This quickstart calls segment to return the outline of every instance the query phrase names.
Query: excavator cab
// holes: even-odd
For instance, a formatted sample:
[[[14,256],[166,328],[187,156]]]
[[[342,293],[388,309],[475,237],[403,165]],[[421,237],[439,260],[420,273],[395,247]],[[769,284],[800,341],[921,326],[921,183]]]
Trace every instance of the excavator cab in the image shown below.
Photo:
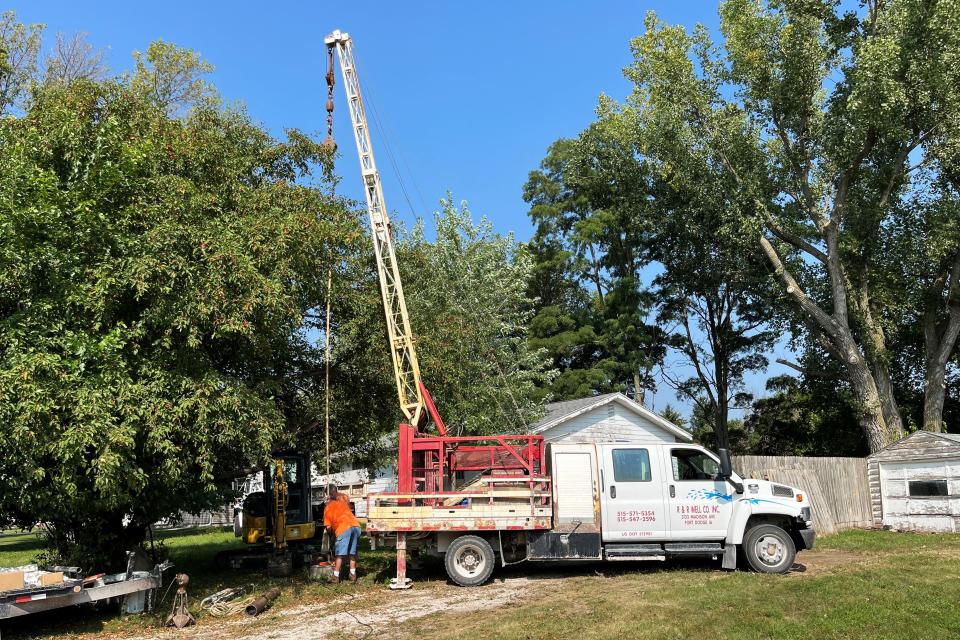
[[[270,463],[263,468],[264,491],[250,493],[243,501],[243,517],[240,537],[248,544],[277,544],[276,528],[279,520],[284,530],[279,537],[280,543],[292,543],[314,539],[317,528],[313,519],[311,500],[311,469],[309,455],[298,452],[281,452],[274,455]],[[284,518],[277,517],[282,504]],[[278,478],[277,469],[282,467],[282,476]]]

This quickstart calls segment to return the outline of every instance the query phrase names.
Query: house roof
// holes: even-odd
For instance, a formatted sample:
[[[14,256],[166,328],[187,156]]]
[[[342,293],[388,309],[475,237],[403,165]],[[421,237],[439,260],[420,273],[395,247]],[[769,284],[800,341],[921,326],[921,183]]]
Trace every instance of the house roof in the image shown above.
[[[641,416],[677,437],[686,441],[692,441],[692,436],[689,432],[667,420],[621,393],[617,392],[547,404],[547,413],[542,419],[530,426],[530,432],[535,434],[540,433],[556,426],[561,423],[599,407],[615,402]]]
[[[923,442],[929,443],[933,447],[954,455],[953,451],[960,447],[960,434],[952,433],[942,433],[920,430],[907,435],[882,449],[869,455],[868,458],[874,458],[882,460],[888,459],[902,451],[924,446]]]

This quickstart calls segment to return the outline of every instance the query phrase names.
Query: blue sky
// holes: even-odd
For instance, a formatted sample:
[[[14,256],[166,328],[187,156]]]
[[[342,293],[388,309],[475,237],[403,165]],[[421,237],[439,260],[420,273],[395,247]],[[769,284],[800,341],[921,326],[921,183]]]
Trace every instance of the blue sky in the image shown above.
[[[532,230],[520,192],[528,172],[537,166],[552,140],[576,134],[590,122],[601,91],[621,99],[630,89],[620,70],[630,62],[629,39],[642,32],[645,11],[652,9],[670,22],[717,24],[715,3],[639,2],[370,2],[360,3],[230,2],[32,1],[11,3],[22,21],[47,23],[49,42],[55,32],[87,32],[93,45],[109,47],[111,68],[116,71],[129,67],[132,53],[158,37],[199,51],[217,67],[212,79],[226,99],[243,101],[254,118],[278,133],[288,126],[316,132],[325,128],[324,35],[337,28],[353,35],[362,83],[385,128],[417,215],[430,214],[447,190],[468,201],[474,213],[489,216],[500,231],[514,231],[525,240]],[[344,177],[341,192],[362,196],[341,86],[337,88],[336,133],[343,156],[338,169]],[[382,137],[375,140],[388,206],[405,219],[412,215],[390,166]]]
[[[716,2],[573,2],[392,2],[338,3],[171,1],[162,2],[29,0],[11,3],[21,21],[46,23],[48,43],[56,32],[86,32],[92,45],[109,48],[108,62],[115,73],[131,66],[131,54],[158,38],[197,50],[217,68],[212,79],[226,100],[243,102],[252,116],[277,134],[289,126],[316,133],[325,131],[325,50],[322,37],[336,28],[352,34],[369,116],[374,109],[386,133],[410,201],[405,197],[377,129],[372,129],[388,207],[409,224],[415,215],[429,216],[449,189],[457,200],[466,199],[475,216],[486,215],[500,232],[512,231],[523,241],[533,232],[521,194],[528,172],[538,166],[549,144],[559,137],[575,135],[591,122],[601,92],[621,100],[631,90],[621,71],[630,61],[629,40],[642,32],[645,12],[653,9],[664,21],[692,26],[699,21],[715,31],[718,23]],[[339,194],[361,199],[362,193],[342,87],[336,89],[335,134],[341,148]],[[678,402],[665,386],[657,392],[655,407]],[[762,392],[764,375],[749,380],[751,391]]]

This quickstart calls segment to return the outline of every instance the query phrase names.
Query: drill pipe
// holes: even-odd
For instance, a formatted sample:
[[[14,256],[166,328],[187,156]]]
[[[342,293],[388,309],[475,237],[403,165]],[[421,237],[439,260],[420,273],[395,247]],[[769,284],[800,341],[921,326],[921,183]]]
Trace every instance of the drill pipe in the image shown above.
[[[245,610],[246,615],[251,616],[256,616],[263,612],[280,594],[280,589],[275,587],[268,590],[246,607]]]

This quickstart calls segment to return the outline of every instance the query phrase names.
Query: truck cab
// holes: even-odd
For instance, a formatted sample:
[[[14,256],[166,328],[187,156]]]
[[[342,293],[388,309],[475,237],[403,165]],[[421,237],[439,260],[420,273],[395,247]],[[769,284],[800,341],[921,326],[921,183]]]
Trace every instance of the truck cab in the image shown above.
[[[672,556],[697,555],[724,557],[724,568],[735,568],[738,547],[752,568],[760,572],[783,573],[792,566],[797,550],[812,548],[815,538],[809,502],[801,490],[774,482],[742,478],[733,471],[725,451],[718,455],[698,445],[681,443],[618,443],[548,444],[548,456],[553,482],[553,524],[552,531],[528,533],[528,559],[662,560]]]

